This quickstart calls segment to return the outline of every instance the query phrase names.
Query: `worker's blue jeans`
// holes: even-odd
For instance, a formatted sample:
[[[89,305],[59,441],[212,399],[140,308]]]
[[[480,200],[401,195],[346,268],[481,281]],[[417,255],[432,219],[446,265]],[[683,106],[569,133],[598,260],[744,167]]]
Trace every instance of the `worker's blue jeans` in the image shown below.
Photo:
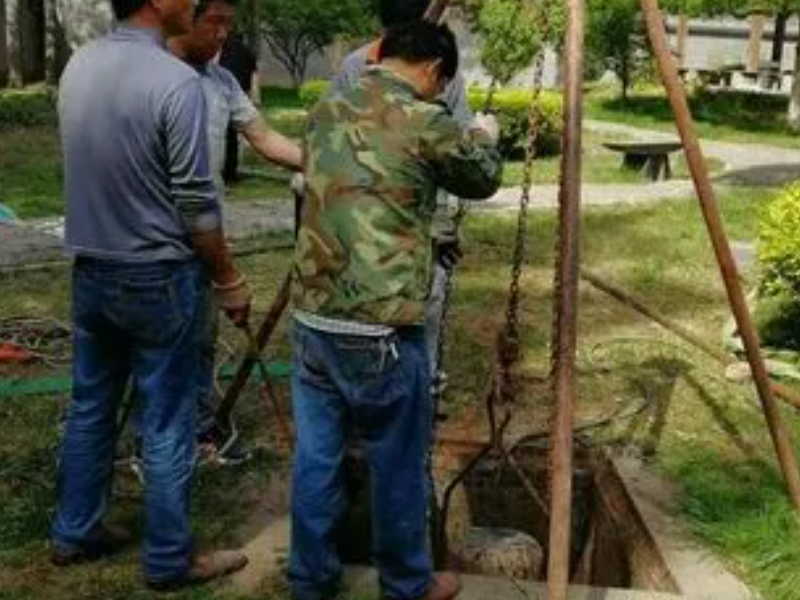
[[[373,552],[380,574],[381,586],[385,597],[394,600],[416,599],[424,595],[432,581],[432,562],[428,551],[426,518],[429,492],[425,466],[431,435],[430,371],[423,327],[406,327],[389,336],[381,338],[324,333],[295,322],[292,394],[297,434],[292,503],[292,533],[289,575],[294,600],[324,600],[333,597],[339,584],[342,567],[336,552],[336,539],[347,506],[341,465],[345,449],[345,427],[352,424],[363,443],[370,469],[373,541]]]
[[[189,567],[192,547],[189,519],[190,486],[195,452],[195,427],[198,393],[203,383],[204,363],[201,356],[205,310],[210,287],[204,270],[197,261],[162,263],[132,264],[78,258],[73,273],[73,309],[74,330],[73,391],[60,457],[58,477],[58,505],[51,532],[54,545],[64,551],[91,550],[92,540],[106,512],[112,468],[117,409],[128,378],[132,377],[138,392],[145,486],[144,568],[146,577],[153,582],[182,577]]]

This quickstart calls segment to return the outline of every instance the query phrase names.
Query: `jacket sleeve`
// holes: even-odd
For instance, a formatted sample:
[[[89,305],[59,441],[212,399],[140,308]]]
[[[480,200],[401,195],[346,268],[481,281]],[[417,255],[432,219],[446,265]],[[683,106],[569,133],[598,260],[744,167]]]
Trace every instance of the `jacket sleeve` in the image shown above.
[[[209,166],[209,157],[206,104],[199,79],[192,79],[177,87],[167,98],[163,108],[164,131],[168,161],[171,191],[177,209],[190,233],[201,233],[220,228],[222,224],[221,211],[218,195]]]
[[[432,113],[422,133],[421,153],[432,169],[434,178],[438,186],[461,198],[475,200],[488,198],[496,192],[500,185],[503,167],[503,163],[496,146],[482,130],[476,129],[462,128],[455,119],[442,108]]]

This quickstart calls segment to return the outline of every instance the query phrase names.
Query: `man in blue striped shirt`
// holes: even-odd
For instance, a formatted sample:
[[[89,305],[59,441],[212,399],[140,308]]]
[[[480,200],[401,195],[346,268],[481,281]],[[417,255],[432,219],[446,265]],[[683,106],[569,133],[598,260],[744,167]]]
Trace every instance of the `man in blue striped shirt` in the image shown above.
[[[208,112],[209,161],[220,201],[224,198],[225,188],[223,174],[227,150],[226,135],[229,127],[244,135],[255,152],[268,161],[295,170],[300,170],[302,158],[300,147],[268,126],[232,73],[215,62],[235,24],[237,0],[199,0],[192,29],[188,33],[169,39],[169,47],[176,56],[187,62],[199,74]],[[250,456],[237,437],[229,437],[227,424],[216,424],[213,397],[213,370],[217,330],[216,305],[209,309],[209,327],[205,355],[208,366],[198,409],[198,438],[204,454],[225,465],[236,465]]]
[[[104,525],[112,466],[117,406],[129,376],[138,390],[145,482],[144,570],[148,585],[159,590],[210,579],[243,567],[248,559],[236,551],[194,555],[189,520],[190,485],[194,461],[196,405],[204,370],[201,354],[209,293],[214,293],[220,306],[238,326],[247,322],[251,296],[244,277],[237,271],[224,240],[218,195],[209,166],[206,103],[198,74],[167,51],[164,39],[190,30],[194,11],[191,0],[111,0],[115,15],[122,24],[115,32],[75,53],[61,80],[59,111],[64,155],[67,210],[66,247],[75,257],[73,280],[74,356],[72,400],[60,455],[57,509],[52,526],[53,562],[61,566],[101,557],[117,548],[123,537]]]

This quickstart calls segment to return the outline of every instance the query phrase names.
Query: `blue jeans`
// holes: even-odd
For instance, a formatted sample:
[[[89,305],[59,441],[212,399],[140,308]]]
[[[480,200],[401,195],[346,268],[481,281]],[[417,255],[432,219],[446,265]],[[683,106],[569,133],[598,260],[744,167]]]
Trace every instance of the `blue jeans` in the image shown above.
[[[181,577],[189,569],[192,544],[189,520],[189,497],[195,450],[195,424],[198,395],[203,385],[203,308],[207,306],[208,280],[199,262],[131,264],[82,258],[77,260],[73,273],[73,312],[74,328],[73,391],[61,450],[58,477],[58,505],[51,532],[54,545],[64,551],[89,550],[107,509],[113,456],[117,408],[128,378],[132,377],[138,391],[145,484],[144,568],[148,580],[163,581]]]
[[[391,336],[380,338],[322,333],[295,322],[292,392],[297,435],[292,502],[292,533],[289,575],[294,600],[320,600],[332,597],[338,588],[342,567],[336,552],[336,535],[346,510],[342,464],[345,448],[345,428],[351,424],[362,439],[370,469],[373,540],[373,551],[385,597],[394,600],[416,599],[424,595],[432,582],[432,564],[427,542],[428,485],[425,467],[431,432],[430,370],[423,327],[403,328]]]

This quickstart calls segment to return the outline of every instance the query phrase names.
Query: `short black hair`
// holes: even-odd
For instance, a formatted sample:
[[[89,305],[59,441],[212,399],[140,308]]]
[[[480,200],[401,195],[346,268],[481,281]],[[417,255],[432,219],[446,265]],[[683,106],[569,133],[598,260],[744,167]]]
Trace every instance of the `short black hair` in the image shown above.
[[[112,7],[114,14],[117,20],[125,20],[137,12],[146,4],[148,0],[111,0]]]
[[[432,60],[441,60],[440,74],[448,79],[453,79],[458,69],[459,58],[456,39],[451,29],[445,24],[439,25],[424,21],[417,21],[390,28],[383,37],[380,50],[380,60],[391,58],[397,58],[412,63],[417,63]]]
[[[195,18],[198,18],[204,14],[208,9],[211,4],[216,1],[222,2],[229,5],[234,6],[238,6],[238,0],[199,0],[196,6],[195,11]]]
[[[421,20],[428,7],[430,0],[379,0],[378,13],[382,26],[386,29],[409,22]]]

